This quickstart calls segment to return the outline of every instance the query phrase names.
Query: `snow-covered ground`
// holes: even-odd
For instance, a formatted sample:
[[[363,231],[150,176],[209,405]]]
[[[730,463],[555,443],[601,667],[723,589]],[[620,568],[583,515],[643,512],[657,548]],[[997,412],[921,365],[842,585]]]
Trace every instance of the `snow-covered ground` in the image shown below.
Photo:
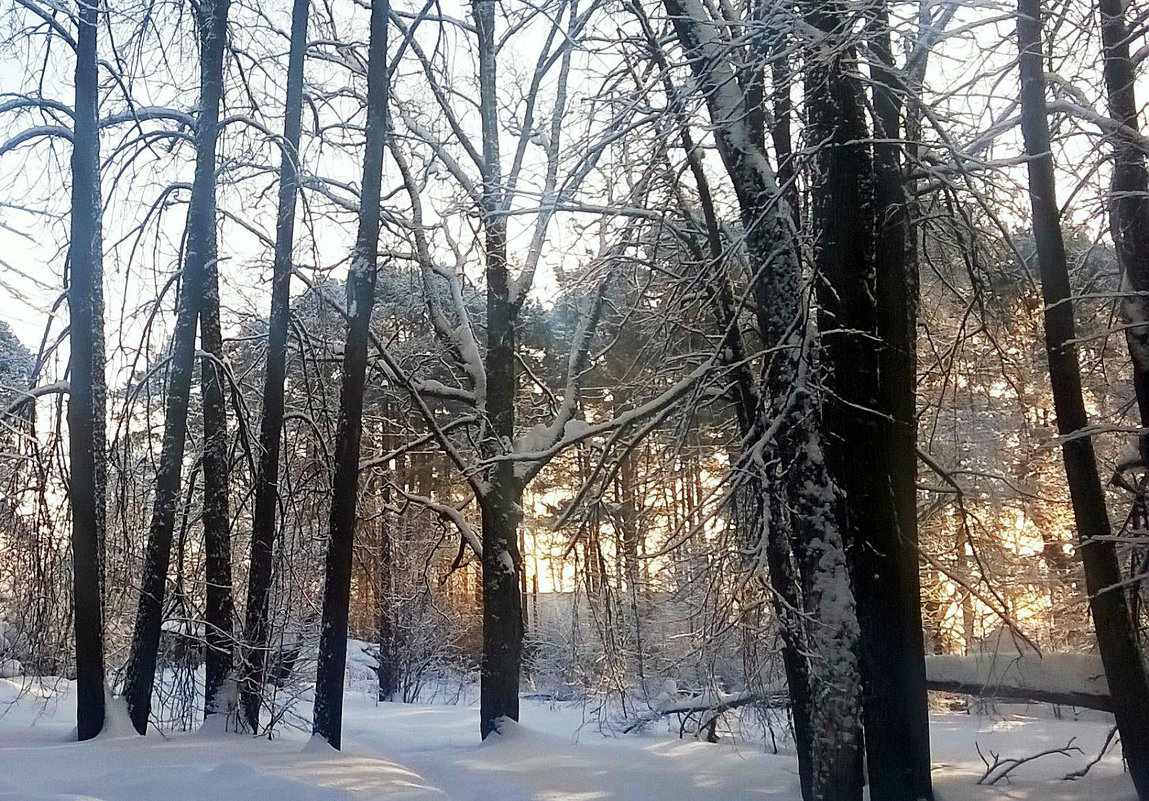
[[[273,741],[223,733],[136,737],[121,720],[95,742],[73,743],[74,700],[66,683],[58,693],[24,686],[18,679],[0,682],[0,788],[2,801],[488,801],[636,801],[798,799],[796,765],[792,756],[767,754],[759,743],[726,741],[715,745],[674,736],[664,722],[641,734],[609,736],[577,706],[524,701],[521,725],[510,726],[505,736],[479,743],[477,710],[472,707],[377,704],[361,690],[348,691],[342,753],[310,740],[304,733],[288,730]],[[1136,797],[1117,757],[1109,756],[1080,781],[1068,782],[1060,778],[1089,761],[1099,750],[1110,725],[1103,721],[1070,721],[1020,715],[993,719],[960,714],[940,714],[933,717],[934,773],[939,800],[1008,799],[1131,801]],[[1018,769],[1009,784],[981,788],[974,783],[984,770],[974,745],[1011,758],[1065,745],[1072,737],[1085,754],[1049,756]]]

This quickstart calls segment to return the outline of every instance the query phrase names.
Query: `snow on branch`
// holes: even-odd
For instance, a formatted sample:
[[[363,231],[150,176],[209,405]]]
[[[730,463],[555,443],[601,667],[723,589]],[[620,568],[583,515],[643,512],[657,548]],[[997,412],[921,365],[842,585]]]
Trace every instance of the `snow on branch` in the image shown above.
[[[26,390],[19,391],[18,396],[4,411],[4,415],[13,415],[23,406],[29,402],[45,396],[56,394],[69,394],[71,384],[67,381],[58,381],[48,384],[42,385]]]
[[[480,535],[466,519],[461,510],[454,506],[438,502],[430,498],[407,492],[400,487],[394,488],[409,502],[426,508],[453,524],[467,544],[480,559],[482,555],[482,540]]]
[[[650,711],[624,722],[622,733],[629,733],[641,728],[663,717],[671,715],[684,715],[705,714],[708,721],[723,713],[743,706],[754,705],[778,708],[787,706],[790,702],[788,694],[784,691],[766,692],[758,692],[744,691],[736,693],[726,693],[710,691],[684,697],[669,698],[660,703],[657,700]]]

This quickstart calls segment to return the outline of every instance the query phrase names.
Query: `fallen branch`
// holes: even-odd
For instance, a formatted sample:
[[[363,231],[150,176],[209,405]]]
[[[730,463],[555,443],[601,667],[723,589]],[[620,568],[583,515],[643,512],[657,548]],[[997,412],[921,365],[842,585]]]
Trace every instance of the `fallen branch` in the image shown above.
[[[1118,730],[1116,726],[1112,726],[1100,751],[1093,759],[1080,769],[1071,772],[1063,777],[1063,780],[1072,781],[1082,778],[1087,775],[1091,768],[1101,761],[1114,743]]]
[[[754,705],[772,708],[782,708],[790,706],[790,699],[786,692],[751,693],[743,692],[731,694],[709,693],[676,699],[669,703],[659,705],[642,715],[624,722],[623,733],[629,733],[663,717],[677,714],[687,716],[707,713],[706,725],[725,712],[744,706]]]
[[[1080,754],[1084,753],[1081,749],[1073,744],[1076,738],[1071,738],[1065,747],[1049,749],[1026,757],[1002,759],[999,754],[991,751],[992,763],[987,759],[975,741],[975,746],[979,756],[987,767],[986,771],[976,783],[980,785],[986,785],[991,786],[1004,779],[1008,781],[1008,777],[1011,772],[1022,765],[1046,756],[1061,754],[1066,757],[1075,752]]]

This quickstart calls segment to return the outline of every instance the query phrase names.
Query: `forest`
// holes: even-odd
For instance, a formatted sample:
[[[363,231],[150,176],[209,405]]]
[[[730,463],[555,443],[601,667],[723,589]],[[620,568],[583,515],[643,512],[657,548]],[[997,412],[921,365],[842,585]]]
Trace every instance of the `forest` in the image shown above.
[[[1149,799],[1149,131],[1142,131],[1149,6],[1141,0],[404,0],[0,0],[0,799],[19,801],[659,800],[897,801]]]

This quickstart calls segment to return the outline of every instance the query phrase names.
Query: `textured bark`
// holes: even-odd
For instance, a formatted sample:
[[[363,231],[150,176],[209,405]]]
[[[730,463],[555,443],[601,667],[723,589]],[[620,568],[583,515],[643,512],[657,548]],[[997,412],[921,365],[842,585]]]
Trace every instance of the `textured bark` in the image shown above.
[[[1077,353],[1073,302],[1056,197],[1045,94],[1039,0],[1019,0],[1017,33],[1020,56],[1022,129],[1028,161],[1029,190],[1045,310],[1045,337],[1058,430],[1064,439],[1062,450],[1096,634],[1125,758],[1140,799],[1149,799],[1149,685],[1124,594],[1119,587],[1121,575],[1091,438],[1083,433],[1088,424],[1083,398]]]
[[[269,638],[268,607],[271,585],[278,499],[278,481],[284,408],[284,387],[290,314],[290,283],[299,169],[298,154],[301,132],[304,68],[309,0],[294,0],[288,66],[284,130],[282,145],[266,366],[260,432],[260,450],[254,490],[255,498],[244,633],[245,655],[241,680],[241,705],[246,725],[251,732],[258,731],[264,672]]]
[[[379,701],[393,701],[399,690],[400,673],[394,615],[394,585],[393,556],[395,525],[399,519],[391,512],[392,482],[401,487],[402,465],[406,457],[401,457],[396,460],[390,481],[381,476],[377,490],[378,504],[377,550],[378,555],[374,580],[379,652],[377,674],[377,697]],[[399,445],[400,437],[387,430],[398,411],[387,403],[383,409],[383,429],[379,444],[379,451],[389,453]]]
[[[786,644],[785,663],[794,710],[803,797],[809,799],[861,799],[861,740],[857,673],[854,652],[857,625],[841,545],[820,454],[816,415],[810,414],[812,398],[794,398],[804,326],[794,216],[760,147],[755,149],[746,121],[745,99],[738,92],[725,59],[725,46],[715,39],[715,27],[706,23],[702,4],[693,0],[664,0],[664,5],[705,97],[719,155],[737,194],[753,278],[750,285],[756,307],[758,331],[767,346],[790,345],[773,359],[765,384],[765,402],[757,402],[746,439],[751,447],[766,434],[774,417],[794,413],[794,401],[804,409],[761,456],[752,456],[756,487],[769,494],[757,509],[763,520],[757,530],[772,584],[781,599],[799,600],[811,623],[791,621],[792,611],[780,611],[779,620]],[[786,476],[765,466],[772,463],[781,464]]]
[[[800,614],[799,584],[789,536],[786,530],[780,494],[770,492],[770,487],[781,478],[762,467],[749,472],[737,499],[739,524],[744,544],[750,549],[763,548],[769,586],[766,591],[782,637],[782,660],[789,694],[792,725],[797,754],[802,798],[813,798],[812,755],[809,678],[805,656],[809,651]],[[748,363],[745,359],[746,347],[738,324],[733,293],[726,275],[719,267],[725,257],[722,236],[707,177],[685,124],[681,129],[682,145],[697,185],[707,233],[711,277],[709,294],[718,329],[724,332],[720,352],[729,354],[728,363],[733,366],[733,398],[741,442],[751,442],[760,413],[760,398]],[[781,137],[780,128],[785,128],[784,142],[789,143],[789,116],[783,121],[776,119],[773,130],[776,145]],[[700,249],[698,258],[706,260]]]
[[[801,388],[788,416],[789,441],[783,450],[792,461],[784,484],[794,533],[793,549],[802,587],[802,604],[808,620],[806,629],[808,700],[810,721],[812,798],[830,801],[858,800],[862,798],[862,697],[857,652],[858,623],[835,497],[822,450],[813,399]]]
[[[514,439],[515,362],[515,320],[517,311],[508,279],[506,216],[501,214],[503,197],[498,137],[495,17],[493,0],[475,0],[473,5],[478,47],[483,153],[483,177],[482,216],[487,294],[487,322],[485,414],[487,429],[480,447],[485,458],[502,455]],[[483,648],[481,670],[480,728],[483,739],[498,729],[501,718],[518,719],[523,626],[518,575],[522,565],[517,543],[522,488],[510,460],[498,461],[486,474],[487,490],[481,499],[483,554]]]
[[[917,468],[916,441],[916,332],[918,289],[917,267],[908,240],[912,236],[904,178],[900,120],[902,105],[891,47],[888,7],[883,1],[877,5],[870,33],[874,120],[875,285],[878,380],[876,434],[882,450],[869,465],[879,467],[878,503],[882,510],[881,525],[868,526],[855,581],[862,635],[860,641],[865,693],[864,716],[870,796],[873,801],[932,798],[928,708],[921,609],[916,496]]]
[[[898,522],[888,474],[858,454],[884,454],[889,432],[874,409],[878,406],[880,365],[873,338],[877,331],[877,311],[875,299],[873,165],[865,142],[869,137],[865,119],[863,88],[854,63],[856,56],[845,27],[850,16],[843,4],[818,4],[806,6],[806,21],[826,34],[826,44],[808,55],[804,76],[809,131],[812,141],[819,142],[811,191],[811,224],[817,238],[814,252],[822,349],[831,396],[823,408],[827,478],[840,492],[841,535],[849,550],[861,637],[857,637],[865,695],[866,722],[878,724],[875,754],[882,764],[870,764],[871,776],[888,767],[888,739],[899,735],[889,730],[885,717],[899,690],[899,675],[878,675],[890,631],[883,627],[900,622],[880,620],[878,606],[895,574],[883,564],[897,540]],[[836,791],[843,797],[860,797],[862,787],[850,785],[853,774],[836,775]],[[802,472],[820,468],[816,461]]]
[[[347,282],[348,316],[344,351],[330,522],[330,539],[326,560],[323,616],[318,659],[313,732],[338,749],[341,745],[342,708],[354,535],[356,521],[363,401],[371,314],[373,310],[377,269],[382,169],[388,130],[388,93],[387,40],[389,4],[384,0],[372,3],[367,78],[368,87],[366,137],[357,235]]]
[[[73,594],[77,681],[77,730],[80,741],[95,737],[103,729],[105,709],[103,651],[103,548],[105,528],[106,460],[104,355],[102,270],[101,199],[99,165],[97,38],[98,11],[96,2],[80,2],[78,17],[75,80],[75,121],[71,164],[72,176],[68,297],[70,320],[70,366],[71,388],[68,405],[70,483],[69,492],[72,514]]]
[[[754,139],[746,124],[745,99],[738,93],[721,42],[716,42],[702,5],[694,0],[664,0],[664,5],[705,97],[717,147],[738,199],[753,276],[751,282],[760,336],[766,345],[790,344],[772,360],[765,388],[766,401],[755,404],[746,443],[753,447],[779,415],[793,415],[792,424],[768,447],[768,454],[752,458],[754,471],[761,474],[752,485],[769,495],[757,508],[763,520],[758,530],[772,586],[779,590],[779,597],[799,600],[811,623],[791,621],[792,611],[779,614],[786,647],[785,662],[793,703],[803,795],[808,799],[853,799],[861,797],[861,755],[859,682],[854,654],[857,626],[834,509],[827,503],[832,492],[820,462],[820,436],[809,396],[794,397],[804,327],[795,218],[761,149],[752,146]],[[780,463],[785,476],[765,466]]]
[[[229,0],[202,0],[197,15],[200,44],[200,109],[195,128],[196,163],[187,221],[186,248],[165,403],[165,423],[138,610],[125,683],[124,693],[132,723],[140,734],[146,733],[162,619],[162,613],[181,478],[187,426],[189,393],[194,362],[196,325],[201,305],[207,259],[211,257],[215,226],[215,170],[219,109],[223,89],[222,68]]]
[[[390,501],[390,487],[385,483],[380,492],[382,509],[379,518],[379,553],[376,601],[378,621],[378,637],[379,653],[377,675],[377,697],[379,701],[393,701],[398,690],[399,678],[395,632],[392,611],[394,594],[393,589],[392,551],[393,545],[392,517],[386,508]]]
[[[1133,376],[1141,426],[1149,429],[1149,173],[1144,156],[1134,139],[1141,133],[1135,94],[1136,69],[1129,52],[1129,34],[1122,0],[1098,0],[1104,56],[1103,69],[1110,115],[1127,133],[1118,132],[1108,138],[1114,148],[1110,200],[1110,228],[1124,280],[1122,308],[1126,324],[1125,335],[1133,367]],[[1149,432],[1143,432],[1139,444],[1143,463],[1149,464]]]
[[[201,347],[209,356],[201,361],[204,493],[202,518],[205,544],[206,590],[205,716],[224,710],[217,709],[217,694],[232,668],[234,648],[234,612],[232,588],[229,486],[230,468],[228,454],[226,392],[226,377],[222,367],[223,347],[220,314],[216,236],[213,224],[205,251],[205,269],[203,299],[200,317]]]

